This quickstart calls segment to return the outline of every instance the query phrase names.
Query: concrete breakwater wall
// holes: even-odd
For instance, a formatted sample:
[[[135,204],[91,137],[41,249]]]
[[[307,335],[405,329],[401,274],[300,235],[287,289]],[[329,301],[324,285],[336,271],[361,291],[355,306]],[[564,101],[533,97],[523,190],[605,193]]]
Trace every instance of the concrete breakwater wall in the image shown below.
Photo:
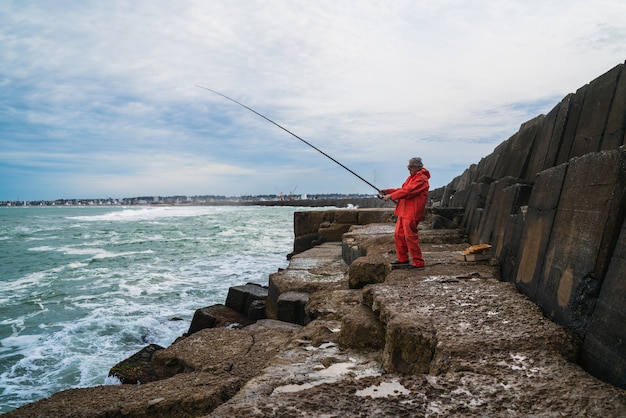
[[[579,362],[591,373],[622,388],[626,387],[626,71],[621,64],[562,99],[547,115],[541,115],[521,125],[520,130],[476,164],[471,166],[445,187],[432,191],[430,197],[444,207],[463,208],[462,225],[472,244],[490,243],[501,267],[502,280],[516,283],[517,288],[540,306],[544,314],[563,326],[580,340]]]

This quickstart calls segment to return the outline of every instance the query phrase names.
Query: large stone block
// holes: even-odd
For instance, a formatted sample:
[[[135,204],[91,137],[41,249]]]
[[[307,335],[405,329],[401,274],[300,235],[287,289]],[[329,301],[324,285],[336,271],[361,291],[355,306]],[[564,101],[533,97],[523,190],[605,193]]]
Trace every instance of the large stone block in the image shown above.
[[[294,233],[296,237],[303,235],[313,234],[317,234],[320,224],[326,221],[332,221],[332,215],[327,211],[296,211],[294,214]]]
[[[622,63],[620,67],[621,74],[620,74],[615,93],[608,117],[606,127],[602,138],[601,147],[602,150],[610,150],[619,148],[622,145],[624,145],[623,141],[626,130],[626,72]]]
[[[358,210],[350,209],[346,209],[340,210],[333,211],[334,216],[333,219],[334,223],[343,224],[358,224]]]
[[[529,160],[534,143],[545,116],[541,115],[522,124],[519,131],[505,142],[506,146],[499,159],[493,174],[494,179],[500,179],[506,177],[525,178]]]
[[[386,325],[386,340],[385,347],[383,351],[383,366],[386,371],[390,373],[397,372],[404,374],[409,374],[428,373],[434,356],[437,345],[437,339],[436,332],[431,321],[427,318],[416,318],[414,315],[409,318],[404,318],[400,315],[391,319]]]
[[[285,292],[278,297],[277,304],[277,319],[281,321],[287,322],[300,325],[305,325],[311,320],[307,316],[305,307],[309,300],[309,294],[301,292]]]
[[[555,165],[559,165],[568,162],[573,145],[574,140],[584,101],[588,85],[585,85],[577,90],[575,94],[571,96],[569,109],[565,123],[563,135],[558,148]]]
[[[546,115],[542,123],[539,131],[529,159],[528,168],[524,177],[527,181],[534,182],[536,174],[554,165],[556,152],[560,144],[565,120],[569,106],[569,96],[567,96]]]
[[[565,133],[571,110],[574,96],[574,94],[569,94],[559,103],[553,130],[551,135],[549,138],[549,143],[546,151],[544,164],[542,169],[548,169],[566,162],[567,160],[559,163],[559,154],[565,140]],[[571,144],[567,146],[571,148]]]
[[[391,272],[391,268],[389,264],[386,260],[376,257],[362,257],[355,260],[350,264],[349,271],[349,288],[354,289],[363,287],[368,284],[384,282],[387,275]]]
[[[455,186],[457,190],[464,190],[468,188],[473,182],[475,182],[474,178],[476,175],[478,167],[476,164],[472,164],[469,168],[465,170],[459,178]]]
[[[394,216],[394,209],[388,208],[384,209],[359,209],[358,214],[358,225],[365,225],[375,223],[387,223],[394,222],[393,218]]]
[[[535,299],[539,281],[544,264],[544,259],[549,241],[554,219],[556,213],[566,171],[567,163],[544,171],[538,174],[530,196],[526,215],[526,219],[520,240],[520,247],[518,251],[518,267],[515,280],[517,288],[532,299]]]
[[[318,233],[319,239],[323,242],[341,242],[343,234],[349,231],[353,224],[351,223],[336,223],[326,222],[321,224]]]
[[[501,276],[503,281],[515,281],[517,269],[519,264],[518,255],[519,248],[523,245],[521,242],[521,238],[526,217],[527,206],[532,186],[524,184],[517,184],[505,189],[505,199],[511,203],[511,211],[508,217],[503,217],[497,225],[499,233],[495,242],[495,253],[501,268]]]
[[[474,214],[477,209],[483,209],[485,206],[488,193],[491,182],[480,182],[478,183],[474,183],[469,187],[470,195],[465,207],[465,209],[461,224],[467,231],[473,231],[477,225],[471,223],[475,219]]]
[[[476,243],[486,243],[491,244],[494,238],[494,233],[496,230],[496,223],[504,216],[508,216],[512,209],[511,204],[505,198],[504,190],[508,187],[519,182],[519,179],[511,177],[506,177],[491,183],[489,191],[487,195],[485,206],[484,215],[478,228],[478,232],[477,236],[478,240]]]
[[[603,283],[587,334],[585,336],[581,356],[583,367],[594,375],[619,387],[626,389],[626,280],[624,274],[626,270],[626,220],[622,227],[618,243],[611,259],[609,269]]]
[[[360,349],[365,348],[380,349],[384,348],[385,342],[385,329],[383,325],[369,308],[362,305],[358,305],[349,312],[342,319],[340,342],[342,346],[352,348]]]
[[[492,153],[482,158],[478,164],[477,171],[477,177],[479,178],[483,176],[494,178],[495,168],[498,162],[500,155],[497,151],[500,148],[496,148]]]
[[[249,319],[244,315],[222,304],[217,304],[205,308],[197,309],[194,314],[193,318],[188,331],[185,335],[190,335],[201,330],[206,328],[227,327],[235,327],[242,328],[255,322]]]
[[[451,197],[447,205],[449,207],[466,207],[467,202],[471,195],[471,189],[468,188],[463,190],[457,190]]]
[[[501,190],[494,198],[492,205],[497,204],[498,210],[491,212],[495,215],[494,228],[491,241],[495,255],[503,266],[504,258],[517,255],[517,245],[519,245],[520,236],[522,231],[520,227],[523,226],[524,215],[521,210],[522,206],[527,206],[532,186],[526,184],[516,183]]]
[[[227,296],[225,304],[228,307],[242,314],[247,315],[251,304],[255,301],[259,300],[263,301],[267,298],[268,291],[267,287],[252,283],[249,283],[245,285],[230,287]]]
[[[572,148],[569,157],[571,158],[585,155],[586,154],[600,151],[600,146],[615,93],[619,76],[621,72],[622,65],[616,67],[592,81],[587,88],[581,112],[572,144]]]
[[[342,250],[341,243],[324,243],[292,257],[288,268],[271,274],[269,278],[268,295],[266,302],[266,312],[269,319],[278,319],[277,304],[280,295],[287,292],[301,292],[311,294],[320,291],[347,287],[347,281],[346,274],[348,267],[341,257]]]
[[[143,384],[161,379],[157,370],[152,363],[154,352],[165,349],[157,344],[150,344],[128,358],[118,363],[111,368],[109,372],[109,376],[113,376],[118,378],[122,384]]]
[[[571,331],[579,335],[584,335],[592,312],[596,302],[601,283],[607,271],[611,254],[615,246],[626,208],[626,151],[623,147],[618,150],[590,154],[570,161],[565,178],[546,254],[546,259],[539,288],[537,294],[537,302],[546,314]]]

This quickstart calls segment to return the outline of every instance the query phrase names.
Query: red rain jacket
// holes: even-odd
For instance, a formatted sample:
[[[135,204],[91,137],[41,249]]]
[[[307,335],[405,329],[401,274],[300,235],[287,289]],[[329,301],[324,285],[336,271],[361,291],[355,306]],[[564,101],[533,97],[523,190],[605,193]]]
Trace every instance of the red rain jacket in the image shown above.
[[[398,202],[394,213],[399,217],[415,220],[420,222],[423,218],[428,198],[430,172],[425,168],[423,168],[413,175],[408,177],[401,188],[386,189],[384,192],[391,195],[391,199]]]

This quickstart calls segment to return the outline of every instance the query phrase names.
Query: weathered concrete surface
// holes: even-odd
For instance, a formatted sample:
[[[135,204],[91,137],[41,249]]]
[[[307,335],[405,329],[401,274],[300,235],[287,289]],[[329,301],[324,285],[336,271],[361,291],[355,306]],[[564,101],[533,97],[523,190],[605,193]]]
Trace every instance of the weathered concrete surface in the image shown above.
[[[452,195],[433,204],[444,206],[466,206],[462,224],[472,244],[486,243],[491,244],[500,264],[503,279],[517,283],[518,287],[542,307],[545,314],[584,340],[588,331],[618,240],[619,229],[625,217],[626,205],[624,198],[626,167],[621,163],[615,164],[616,155],[625,154],[626,128],[626,72],[624,64],[620,64],[568,95],[544,117],[540,116],[522,125],[518,132],[496,147],[493,152],[440,190],[431,191],[430,197]],[[608,318],[594,317],[593,324],[604,324],[602,333],[609,333],[586,347],[596,347],[597,353],[588,352],[585,365],[592,371],[607,370],[603,357],[606,352],[614,352],[612,340],[621,338],[620,324],[607,324]],[[524,185],[517,190],[532,189],[528,206],[508,187],[515,183]],[[616,378],[610,370],[605,377],[626,389],[626,371],[622,370],[622,377]],[[481,178],[494,179],[485,198]],[[626,351],[621,350],[621,359],[614,364],[626,363]],[[626,304],[626,295],[621,293],[620,304]],[[535,194],[542,196],[547,204],[540,203],[540,197],[532,199]],[[609,337],[612,327],[615,331],[614,337]],[[562,167],[562,171],[551,171],[556,167]],[[608,345],[602,348],[601,341],[606,341]],[[537,134],[530,140],[533,130]]]
[[[603,136],[607,127],[607,122],[623,66],[617,66],[589,83],[584,100],[573,139],[569,159],[600,151]]]
[[[546,314],[580,336],[584,336],[616,243],[626,210],[626,150],[622,149],[586,155],[571,160],[568,165],[545,257],[546,257],[536,297],[536,301]]]
[[[153,355],[153,367],[159,374],[159,380],[139,385],[102,386],[64,391],[42,400],[19,408],[4,415],[8,417],[64,417],[71,418],[110,417],[164,417],[195,417],[204,415],[235,395],[245,382],[265,368],[270,360],[288,344],[300,330],[299,326],[268,320],[263,320],[244,329],[232,329],[218,328],[204,329],[179,340],[166,349],[158,350],[159,355]]]
[[[575,356],[574,345],[565,331],[543,316],[537,306],[516,291],[514,285],[498,281],[498,268],[487,263],[456,262],[454,255],[467,244],[425,244],[423,248],[428,267],[425,271],[394,270],[385,278],[386,282],[365,286],[361,305],[347,304],[339,309],[327,309],[335,313],[342,309],[342,322],[322,318],[312,321],[306,328],[327,329],[326,338],[312,343],[311,337],[296,339],[259,375],[248,382],[234,397],[206,417],[325,416],[332,417],[355,416],[379,417],[398,416],[616,416],[626,413],[626,392],[595,379],[570,360]],[[351,239],[358,245],[360,233],[371,258],[373,249],[387,253],[393,250],[377,242],[375,246],[369,245],[382,227],[373,225],[350,232]],[[356,289],[349,293],[353,303]]]
[[[300,253],[290,264],[298,273],[281,282],[283,293],[307,290],[310,296],[306,311],[311,320],[305,327],[267,319],[241,329],[210,328],[198,331],[155,353],[153,362],[162,379],[142,385],[109,386],[67,391],[11,412],[6,417],[66,416],[72,417],[209,417],[326,416],[330,417],[449,416],[564,416],[618,417],[626,414],[626,393],[591,376],[571,361],[574,347],[565,331],[544,317],[537,307],[516,291],[513,284],[498,281],[498,267],[489,263],[455,262],[455,254],[468,244],[440,242],[422,245],[428,268],[420,271],[394,270],[380,283],[349,290],[346,280],[331,281],[331,286],[313,285],[307,280],[341,261],[342,245],[325,245]],[[366,228],[359,228],[368,257],[393,256],[393,248],[376,241]],[[351,237],[359,247],[359,234],[353,231]]]
[[[538,175],[532,192],[527,210],[526,221],[521,240],[524,244],[520,249],[519,264],[514,280],[518,287],[522,291],[533,300],[535,300],[550,236],[551,231],[559,200],[562,186],[566,171],[568,165],[564,164],[542,172]]]
[[[570,102],[572,95],[570,94],[563,99],[549,112],[544,119],[541,129],[535,142],[535,146],[532,148],[525,180],[533,182],[537,173],[554,166],[563,136],[566,121],[569,110]]]
[[[585,336],[581,354],[582,362],[592,374],[599,376],[620,387],[626,387],[626,360],[623,355],[626,351],[626,306],[623,301],[626,294],[626,281],[624,277],[626,270],[626,219],[621,229],[620,237],[614,253],[592,316],[589,330]]]

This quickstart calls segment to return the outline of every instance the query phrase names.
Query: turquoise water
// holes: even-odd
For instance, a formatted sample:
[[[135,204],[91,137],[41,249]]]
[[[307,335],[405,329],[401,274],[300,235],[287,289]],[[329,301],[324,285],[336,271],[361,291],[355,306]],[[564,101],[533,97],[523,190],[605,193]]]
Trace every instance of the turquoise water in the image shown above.
[[[117,383],[107,378],[108,371],[115,364],[151,343],[167,346],[187,330],[195,309],[225,301],[229,287],[249,282],[267,285],[269,274],[287,266],[286,256],[293,248],[293,207],[33,207],[33,208],[0,208],[0,414],[65,389]]]

